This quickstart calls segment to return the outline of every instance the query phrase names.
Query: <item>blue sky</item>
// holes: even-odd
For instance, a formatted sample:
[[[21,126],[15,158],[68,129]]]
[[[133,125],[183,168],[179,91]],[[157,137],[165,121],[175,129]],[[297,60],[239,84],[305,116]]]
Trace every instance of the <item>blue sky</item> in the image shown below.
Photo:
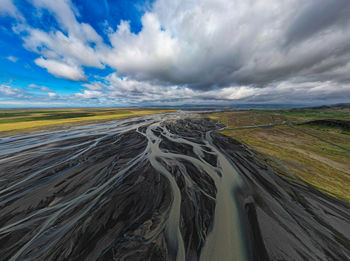
[[[20,90],[21,95],[26,96],[30,96],[28,98],[0,95],[0,107],[50,106],[50,97],[46,97],[50,92],[62,96],[71,96],[79,90],[86,81],[73,81],[68,79],[56,77],[43,68],[37,65],[33,62],[39,55],[25,49],[20,35],[14,32],[13,27],[17,25],[19,20],[3,12],[0,18],[0,82],[4,85]],[[151,2],[147,1],[119,1],[97,0],[86,5],[87,1],[73,1],[72,6],[76,7],[77,20],[82,23],[89,23],[96,31],[107,43],[108,39],[104,33],[106,24],[115,29],[122,20],[130,21],[131,32],[138,32],[143,28],[139,20]],[[53,29],[59,30],[60,26],[50,12],[44,9],[38,8],[29,1],[13,1],[13,3],[29,25],[47,32]],[[103,70],[87,67],[85,70],[87,75],[98,75],[102,77],[107,75],[115,70],[108,67]],[[59,99],[54,106],[80,106],[80,103],[75,103],[74,99],[69,102],[64,102]],[[94,106],[94,102],[85,104],[82,106]],[[106,104],[107,107],[114,104]]]
[[[88,1],[52,0],[0,0],[0,107],[35,107],[161,105],[205,104],[229,105],[238,103],[323,104],[348,102],[350,95],[350,45],[350,2],[346,0],[307,1],[293,0],[282,1],[208,0],[185,1],[179,0],[131,1],[121,0],[117,1],[105,0]]]

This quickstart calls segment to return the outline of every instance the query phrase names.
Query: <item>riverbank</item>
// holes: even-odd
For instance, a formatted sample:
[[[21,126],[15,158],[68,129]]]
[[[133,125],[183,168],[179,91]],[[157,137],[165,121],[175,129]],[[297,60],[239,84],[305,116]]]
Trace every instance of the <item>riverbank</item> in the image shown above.
[[[255,152],[236,140],[215,132],[224,125],[196,115],[179,113],[130,118],[101,124],[84,125],[64,131],[50,131],[43,133],[9,136],[0,140],[0,255],[5,260],[53,260],[61,258],[69,260],[147,260],[152,261],[175,260],[220,260],[224,261],[277,260],[345,260],[349,257],[350,219],[349,206],[340,201],[322,193],[303,181],[299,182],[280,176]]]

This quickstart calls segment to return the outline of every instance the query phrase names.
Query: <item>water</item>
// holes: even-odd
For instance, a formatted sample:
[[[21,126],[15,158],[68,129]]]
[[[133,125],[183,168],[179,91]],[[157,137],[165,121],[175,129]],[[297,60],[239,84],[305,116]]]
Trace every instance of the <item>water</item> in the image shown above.
[[[257,257],[292,258],[307,257],[311,260],[326,260],[336,245],[338,253],[333,255],[340,258],[348,256],[348,244],[346,240],[339,245],[340,238],[349,238],[342,232],[344,227],[349,227],[349,214],[348,207],[285,181],[251,158],[250,153],[235,143],[229,144],[212,132],[221,127],[214,123],[200,119],[198,115],[183,112],[159,115],[153,115],[99,124],[93,124],[62,130],[6,137],[0,140],[0,255],[5,260],[112,260],[227,260],[257,260]],[[298,194],[300,199],[310,194],[300,202],[292,198],[290,190]],[[222,147],[226,146],[227,154]]]

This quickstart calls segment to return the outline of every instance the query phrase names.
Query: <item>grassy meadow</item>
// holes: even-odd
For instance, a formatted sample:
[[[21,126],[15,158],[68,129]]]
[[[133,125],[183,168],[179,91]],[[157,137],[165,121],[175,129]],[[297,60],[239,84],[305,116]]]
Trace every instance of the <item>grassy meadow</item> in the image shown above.
[[[295,175],[322,191],[336,197],[350,202],[350,108],[320,108],[318,109],[267,110],[234,111],[209,114],[207,116],[226,124],[227,128],[220,132],[241,141],[251,148],[259,152],[261,157],[280,174],[296,180]]]

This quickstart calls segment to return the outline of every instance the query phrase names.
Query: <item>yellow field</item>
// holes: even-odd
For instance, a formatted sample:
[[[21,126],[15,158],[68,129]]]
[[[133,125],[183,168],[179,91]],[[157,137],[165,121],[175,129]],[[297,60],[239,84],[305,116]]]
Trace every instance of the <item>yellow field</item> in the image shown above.
[[[25,117],[21,116],[16,116],[10,117],[10,120],[15,120],[18,122],[10,122],[0,123],[0,135],[37,130],[41,130],[43,129],[84,124],[101,121],[106,121],[129,117],[147,115],[159,113],[163,113],[172,111],[173,110],[155,109],[146,110],[134,109],[113,109],[115,110],[98,109],[94,110],[90,109],[69,109],[62,112],[58,111],[53,113],[50,109],[50,115],[54,114],[52,117],[65,115],[67,113],[88,113],[93,115],[81,117],[75,117],[69,118],[69,117],[62,119],[53,119],[33,120],[27,121],[29,117],[33,117],[34,115],[29,112],[25,114]],[[39,118],[47,116],[46,109],[39,113],[35,113],[36,118]],[[6,113],[18,113],[18,110],[12,110],[10,111],[6,111]],[[9,117],[0,117],[0,120],[9,119]]]

